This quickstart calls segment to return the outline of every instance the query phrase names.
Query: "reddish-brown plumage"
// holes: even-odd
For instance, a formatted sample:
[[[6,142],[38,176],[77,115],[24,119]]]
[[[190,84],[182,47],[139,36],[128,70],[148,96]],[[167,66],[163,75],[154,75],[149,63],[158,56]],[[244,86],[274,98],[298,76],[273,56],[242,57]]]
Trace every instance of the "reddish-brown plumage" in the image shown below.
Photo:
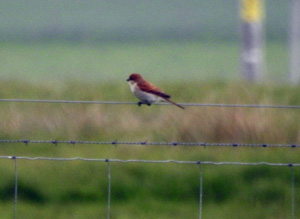
[[[127,80],[128,81],[132,81],[136,83],[136,85],[140,91],[141,92],[143,92],[155,95],[155,96],[160,97],[166,101],[177,106],[178,107],[184,109],[183,107],[174,102],[168,99],[171,97],[171,96],[163,92],[158,88],[149,82],[143,79],[143,78],[140,74],[136,73],[132,73]],[[150,102],[146,99],[145,100],[146,102]],[[143,98],[138,97],[141,99]],[[140,94],[139,96],[141,96]]]

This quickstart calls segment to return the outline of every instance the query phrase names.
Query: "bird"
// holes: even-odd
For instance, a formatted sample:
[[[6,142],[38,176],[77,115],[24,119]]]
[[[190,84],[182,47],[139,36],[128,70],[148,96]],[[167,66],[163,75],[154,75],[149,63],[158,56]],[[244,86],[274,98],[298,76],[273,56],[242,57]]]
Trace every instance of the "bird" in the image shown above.
[[[142,104],[146,104],[150,107],[152,103],[164,101],[168,102],[182,109],[184,109],[184,107],[170,100],[171,96],[165,93],[161,90],[149,82],[144,79],[140,74],[136,73],[132,73],[127,80],[130,86],[131,91],[137,98],[142,100],[138,102],[138,106],[141,106]]]

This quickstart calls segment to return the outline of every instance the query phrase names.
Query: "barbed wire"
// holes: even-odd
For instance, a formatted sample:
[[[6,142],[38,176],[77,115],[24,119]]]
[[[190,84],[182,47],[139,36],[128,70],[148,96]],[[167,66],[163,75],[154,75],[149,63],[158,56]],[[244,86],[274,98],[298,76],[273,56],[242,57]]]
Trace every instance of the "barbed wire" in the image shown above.
[[[259,143],[255,144],[251,143],[225,143],[203,142],[159,142],[137,141],[116,141],[118,140],[110,141],[87,141],[65,140],[32,140],[24,139],[14,140],[10,140],[0,139],[0,144],[3,143],[12,144],[12,143],[29,145],[27,144],[50,144],[54,145],[63,144],[69,144],[73,145],[78,144],[106,145],[129,145],[152,146],[189,146],[210,147],[214,146],[219,147],[261,147],[265,148],[270,147],[276,147],[295,148],[299,148],[300,145],[296,144],[275,144]]]
[[[112,101],[93,101],[71,100],[42,100],[36,99],[38,100],[30,99],[0,99],[0,102],[9,102],[30,103],[50,103],[71,104],[100,104],[121,105],[137,105],[137,102]],[[294,105],[278,105],[256,104],[225,104],[203,103],[178,103],[181,105],[187,107],[228,107],[232,108],[236,107],[247,108],[268,108],[287,109],[300,109],[300,106]],[[154,105],[171,105],[168,103],[154,103]]]

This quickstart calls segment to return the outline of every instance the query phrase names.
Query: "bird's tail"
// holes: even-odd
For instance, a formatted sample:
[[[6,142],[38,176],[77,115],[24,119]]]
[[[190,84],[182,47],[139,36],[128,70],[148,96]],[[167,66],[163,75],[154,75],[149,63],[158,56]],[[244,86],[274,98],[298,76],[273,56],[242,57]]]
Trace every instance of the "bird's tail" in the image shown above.
[[[166,101],[182,109],[186,109],[184,107],[174,102],[167,98],[164,98],[165,100]]]

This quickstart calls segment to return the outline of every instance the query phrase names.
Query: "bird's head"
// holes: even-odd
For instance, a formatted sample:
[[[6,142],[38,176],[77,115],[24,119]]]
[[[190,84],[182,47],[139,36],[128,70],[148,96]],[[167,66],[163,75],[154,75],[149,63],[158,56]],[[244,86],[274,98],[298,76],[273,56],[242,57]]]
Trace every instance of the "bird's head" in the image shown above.
[[[131,81],[136,82],[142,79],[142,76],[141,75],[137,73],[132,73],[134,74],[131,74],[127,80],[127,81]]]

